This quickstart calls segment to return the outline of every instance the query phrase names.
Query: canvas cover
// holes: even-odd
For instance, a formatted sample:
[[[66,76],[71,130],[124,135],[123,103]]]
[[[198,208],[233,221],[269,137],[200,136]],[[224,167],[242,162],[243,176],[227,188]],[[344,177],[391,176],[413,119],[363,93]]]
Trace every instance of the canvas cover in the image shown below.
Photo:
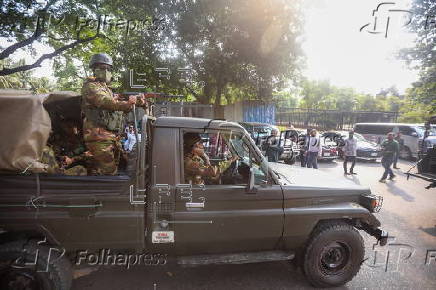
[[[69,92],[60,92],[51,94],[35,95],[27,91],[9,90],[0,90],[0,171],[6,171],[21,172],[26,169],[38,168],[42,166],[38,161],[42,153],[43,148],[46,144],[52,127],[50,116],[44,105],[55,104],[55,106],[50,106],[55,110],[60,106],[56,105],[64,102],[63,101],[73,98],[77,99],[77,94]]]

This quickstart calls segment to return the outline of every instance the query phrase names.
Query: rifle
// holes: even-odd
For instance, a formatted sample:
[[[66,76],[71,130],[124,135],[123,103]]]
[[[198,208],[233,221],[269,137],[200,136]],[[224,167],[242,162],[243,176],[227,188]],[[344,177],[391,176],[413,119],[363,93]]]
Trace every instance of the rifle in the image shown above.
[[[144,92],[146,93],[138,92],[124,92],[120,94],[123,95],[127,96],[136,95],[143,95],[145,99],[158,98],[186,98],[186,96],[180,95],[171,95],[162,93],[152,92]]]

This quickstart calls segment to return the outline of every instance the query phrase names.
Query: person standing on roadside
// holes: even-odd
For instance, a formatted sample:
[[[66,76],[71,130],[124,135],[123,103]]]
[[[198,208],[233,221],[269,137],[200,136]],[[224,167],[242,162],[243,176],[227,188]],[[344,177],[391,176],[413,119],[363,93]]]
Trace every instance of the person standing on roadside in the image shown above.
[[[404,145],[404,139],[403,141],[401,132],[398,132],[394,139],[399,143],[399,151],[395,154],[393,164],[393,168],[395,169],[399,169],[399,167],[397,167],[397,164],[399,156],[399,152],[402,148]]]
[[[275,129],[271,130],[271,134],[267,139],[264,144],[266,152],[266,156],[267,156],[269,162],[278,162],[281,154],[283,153],[283,149],[280,145],[279,143],[280,139],[278,137],[279,133],[280,132]]]
[[[388,176],[389,174],[389,179],[392,180],[396,177],[395,176],[391,168],[390,168],[394,160],[395,153],[396,154],[398,154],[399,150],[399,146],[398,142],[394,139],[394,133],[391,132],[387,134],[387,140],[386,140],[381,144],[382,152],[382,158],[381,163],[385,170],[382,177],[379,181],[380,182],[385,183]]]
[[[303,139],[300,143],[300,150],[299,155],[301,166],[302,167],[306,167],[307,163],[307,151],[308,141],[310,134],[311,129],[307,129],[306,136],[305,134],[304,141]]]
[[[310,168],[318,169],[317,161],[318,157],[322,155],[321,141],[315,129],[312,129],[309,136],[308,140],[307,153],[306,157],[307,159],[307,167]]]
[[[344,142],[343,150],[344,154],[344,160],[343,164],[344,172],[345,175],[356,174],[358,174],[354,172],[355,161],[356,163],[357,147],[357,140],[354,136],[354,131],[350,129],[349,134],[349,138],[345,139]],[[347,171],[347,163],[351,161],[351,166],[349,174]]]

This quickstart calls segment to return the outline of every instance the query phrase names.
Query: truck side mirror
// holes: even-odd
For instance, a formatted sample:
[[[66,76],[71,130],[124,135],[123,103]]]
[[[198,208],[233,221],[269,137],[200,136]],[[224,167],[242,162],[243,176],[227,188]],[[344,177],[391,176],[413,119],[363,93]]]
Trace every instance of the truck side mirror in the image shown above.
[[[248,191],[250,192],[254,190],[254,185],[255,181],[254,170],[253,168],[250,168],[249,180],[247,188],[247,192]]]

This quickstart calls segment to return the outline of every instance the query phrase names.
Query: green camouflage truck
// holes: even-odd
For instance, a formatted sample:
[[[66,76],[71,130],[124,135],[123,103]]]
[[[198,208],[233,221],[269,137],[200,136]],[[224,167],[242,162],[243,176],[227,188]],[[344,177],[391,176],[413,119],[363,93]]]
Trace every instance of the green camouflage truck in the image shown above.
[[[364,259],[364,243],[359,231],[364,231],[373,236],[380,245],[385,245],[388,237],[374,214],[381,208],[381,198],[371,193],[370,189],[329,177],[323,180],[317,170],[297,169],[284,164],[272,165],[267,162],[245,129],[233,122],[195,118],[171,117],[156,118],[144,116],[141,122],[141,134],[134,158],[130,160],[132,170],[119,172],[117,176],[69,176],[3,171],[0,178],[0,289],[14,289],[11,285],[25,286],[29,289],[49,289],[66,290],[71,288],[72,267],[87,261],[86,254],[110,250],[114,253],[147,253],[153,263],[162,263],[162,257],[173,257],[180,265],[195,265],[232,263],[236,264],[272,261],[294,260],[303,270],[309,282],[318,287],[342,286],[356,275]],[[196,132],[201,135],[211,163],[218,165],[236,155],[238,159],[226,167],[220,176],[201,185],[192,185],[185,182],[183,140],[186,132]]]

